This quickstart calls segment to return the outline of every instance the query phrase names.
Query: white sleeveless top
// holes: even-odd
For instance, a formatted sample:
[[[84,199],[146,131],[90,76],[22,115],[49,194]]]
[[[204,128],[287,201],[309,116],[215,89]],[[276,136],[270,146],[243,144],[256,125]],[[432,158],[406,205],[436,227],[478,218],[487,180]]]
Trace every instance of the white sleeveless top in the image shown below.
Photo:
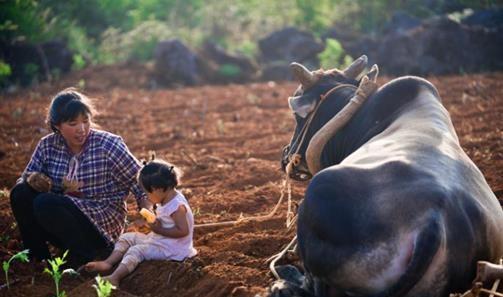
[[[151,239],[150,243],[160,247],[166,253],[166,257],[174,260],[181,261],[186,258],[195,256],[197,252],[193,245],[193,234],[194,220],[192,211],[186,199],[180,191],[176,190],[176,196],[164,205],[157,204],[156,215],[158,220],[160,220],[163,227],[168,228],[175,226],[174,219],[170,216],[182,205],[184,205],[186,209],[186,216],[189,230],[189,234],[184,237],[178,238],[173,238],[167,237],[151,232],[148,235]]]

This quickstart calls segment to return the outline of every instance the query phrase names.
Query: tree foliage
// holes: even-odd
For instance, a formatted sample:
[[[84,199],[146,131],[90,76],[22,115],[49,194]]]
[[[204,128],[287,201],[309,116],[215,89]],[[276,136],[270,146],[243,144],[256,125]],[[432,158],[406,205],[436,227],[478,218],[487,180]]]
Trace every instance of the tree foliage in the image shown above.
[[[0,4],[0,42],[6,43],[21,40],[40,42],[56,38],[66,40],[73,51],[87,61],[107,63],[130,58],[144,60],[151,58],[152,43],[167,36],[179,38],[189,45],[196,46],[208,39],[229,50],[236,51],[242,50],[246,55],[253,55],[250,45],[266,35],[285,26],[296,26],[320,36],[328,29],[337,24],[341,24],[358,32],[370,33],[379,31],[390,19],[395,11],[401,10],[420,18],[464,8],[489,8],[498,5],[498,0],[373,0],[300,0],[278,1],[244,0],[141,0],[84,0],[71,1],[49,0],[2,0]],[[115,48],[111,49],[111,42],[119,40]]]

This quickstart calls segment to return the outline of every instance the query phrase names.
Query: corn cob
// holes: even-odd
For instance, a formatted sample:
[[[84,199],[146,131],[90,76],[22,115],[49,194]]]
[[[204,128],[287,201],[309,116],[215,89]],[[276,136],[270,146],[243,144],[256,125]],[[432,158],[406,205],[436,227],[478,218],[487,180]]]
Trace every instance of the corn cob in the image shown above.
[[[140,214],[146,219],[148,223],[154,223],[156,219],[156,215],[149,210],[145,208],[143,208],[140,210]]]

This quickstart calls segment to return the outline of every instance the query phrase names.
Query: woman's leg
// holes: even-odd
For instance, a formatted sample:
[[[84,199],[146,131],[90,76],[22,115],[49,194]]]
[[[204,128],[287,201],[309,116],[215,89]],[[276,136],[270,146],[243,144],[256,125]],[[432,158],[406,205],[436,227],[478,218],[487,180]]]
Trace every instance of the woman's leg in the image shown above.
[[[107,242],[96,229],[93,224],[70,199],[60,195],[45,193],[39,195],[34,199],[33,206],[35,216],[38,222],[53,236],[61,243],[60,248],[69,250],[68,260],[67,262],[68,266],[75,268],[93,259],[99,250],[107,247]]]
[[[30,249],[30,256],[40,260],[51,258],[46,241],[49,241],[49,235],[36,219],[33,209],[33,204],[34,200],[40,193],[36,191],[27,184],[23,182],[14,186],[10,193],[10,198],[11,208],[20,231],[24,247],[26,249]]]

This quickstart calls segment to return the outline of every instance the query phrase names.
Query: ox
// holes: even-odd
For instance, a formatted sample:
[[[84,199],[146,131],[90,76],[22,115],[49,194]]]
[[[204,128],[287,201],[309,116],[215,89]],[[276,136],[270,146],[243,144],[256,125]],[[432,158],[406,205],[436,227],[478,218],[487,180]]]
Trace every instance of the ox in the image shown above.
[[[301,83],[288,102],[295,116],[296,126],[291,142],[283,150],[282,167],[292,179],[307,180],[312,177],[298,211],[297,232],[298,243],[297,250],[303,265],[303,274],[275,284],[271,289],[272,296],[442,296],[467,289],[474,277],[478,260],[497,261],[503,254],[503,211],[498,201],[479,170],[462,149],[447,111],[443,106],[436,88],[423,78],[408,76],[395,79],[377,89],[375,82],[378,70],[376,65],[359,81],[355,80],[366,68],[367,58],[363,55],[345,70],[310,71],[300,64],[292,63],[293,76]]]

